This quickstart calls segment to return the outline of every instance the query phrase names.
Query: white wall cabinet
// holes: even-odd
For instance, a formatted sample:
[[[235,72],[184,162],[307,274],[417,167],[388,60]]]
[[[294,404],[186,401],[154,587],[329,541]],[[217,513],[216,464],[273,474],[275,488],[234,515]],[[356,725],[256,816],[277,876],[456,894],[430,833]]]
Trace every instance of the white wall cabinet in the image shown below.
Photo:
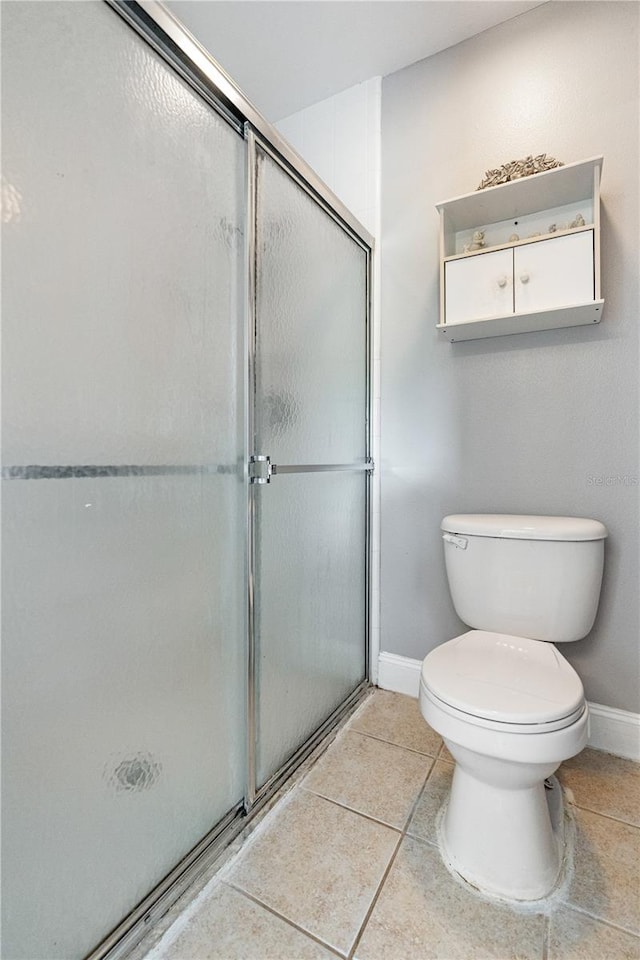
[[[451,342],[600,322],[604,302],[600,297],[599,186],[602,157],[598,157],[438,204],[441,218],[441,278],[440,333]],[[486,247],[474,252],[464,251],[475,230],[484,230]],[[580,213],[579,226],[571,226]]]

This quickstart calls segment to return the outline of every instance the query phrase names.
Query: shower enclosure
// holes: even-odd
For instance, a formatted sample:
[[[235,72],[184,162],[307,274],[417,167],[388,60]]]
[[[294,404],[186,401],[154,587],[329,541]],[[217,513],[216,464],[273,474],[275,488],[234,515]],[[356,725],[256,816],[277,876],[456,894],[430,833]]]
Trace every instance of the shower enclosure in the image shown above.
[[[242,96],[235,86],[160,4],[84,2],[2,4],[3,158],[3,357],[2,955],[5,960],[94,960],[122,955],[367,689],[370,447],[369,328],[371,237]]]

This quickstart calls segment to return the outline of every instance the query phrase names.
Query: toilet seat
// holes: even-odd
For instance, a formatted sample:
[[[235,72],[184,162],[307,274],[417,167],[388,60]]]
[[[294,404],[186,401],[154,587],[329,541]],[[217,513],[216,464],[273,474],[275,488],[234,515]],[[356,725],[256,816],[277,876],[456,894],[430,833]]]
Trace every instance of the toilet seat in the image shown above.
[[[584,690],[578,675],[551,643],[485,631],[472,630],[437,647],[427,655],[422,666],[421,685],[444,711],[476,725],[513,733],[538,733],[560,729],[574,723],[585,710]]]
[[[580,719],[586,710],[586,704],[584,700],[578,708],[566,716],[549,722],[521,724],[491,720],[456,708],[439,698],[421,680],[421,694],[428,699],[443,712],[460,721],[489,730],[498,731],[509,734],[522,734],[527,735],[542,734],[564,729],[570,726]]]

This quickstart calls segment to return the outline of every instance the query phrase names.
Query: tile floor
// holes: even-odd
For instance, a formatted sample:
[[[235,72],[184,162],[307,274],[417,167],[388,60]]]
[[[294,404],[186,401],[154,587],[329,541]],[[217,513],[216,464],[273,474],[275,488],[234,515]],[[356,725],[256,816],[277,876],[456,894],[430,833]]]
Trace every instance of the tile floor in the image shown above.
[[[588,749],[561,767],[558,775],[573,806],[577,827],[574,879],[563,900],[545,913],[518,913],[505,906],[487,902],[453,878],[442,865],[435,842],[434,819],[450,784],[454,764],[440,739],[422,720],[415,699],[375,690],[303,777],[274,807],[240,849],[173,922],[150,952],[143,953],[147,960],[298,960],[342,957],[352,960],[639,960],[640,951],[640,765]]]

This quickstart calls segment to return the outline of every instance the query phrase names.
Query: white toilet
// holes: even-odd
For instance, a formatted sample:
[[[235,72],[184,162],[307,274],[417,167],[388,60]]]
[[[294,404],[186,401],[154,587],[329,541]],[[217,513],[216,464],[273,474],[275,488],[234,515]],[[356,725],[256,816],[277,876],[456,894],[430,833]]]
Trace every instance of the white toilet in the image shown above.
[[[577,518],[495,515],[453,515],[442,520],[446,568],[453,603],[460,618],[474,629],[433,649],[422,663],[419,706],[426,721],[442,736],[456,763],[451,791],[441,825],[442,854],[453,869],[472,884],[487,893],[514,900],[536,900],[549,894],[558,880],[563,852],[563,818],[560,791],[544,786],[561,762],[581,752],[588,740],[588,712],[581,679],[553,644],[578,640],[590,631],[596,615],[601,585],[606,527],[598,521]]]

